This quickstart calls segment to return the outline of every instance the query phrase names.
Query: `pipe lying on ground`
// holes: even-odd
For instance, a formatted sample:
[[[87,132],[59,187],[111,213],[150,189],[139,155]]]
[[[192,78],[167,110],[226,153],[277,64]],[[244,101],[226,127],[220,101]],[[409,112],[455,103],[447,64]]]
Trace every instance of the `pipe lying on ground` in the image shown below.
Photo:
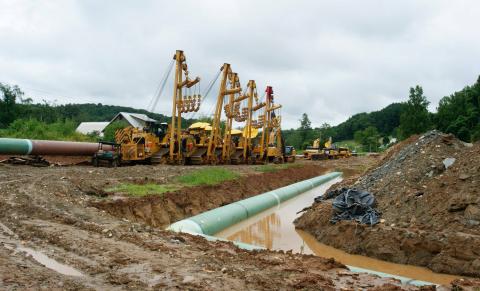
[[[228,241],[228,240],[215,237],[213,235],[231,226],[272,207],[277,206],[289,199],[290,199],[329,181],[343,174],[339,172],[333,172],[331,173],[296,183],[268,192],[242,200],[229,204],[171,224],[167,229],[177,232],[182,232],[201,236],[210,241]],[[381,277],[398,279],[405,284],[410,284],[419,286],[430,285],[435,285],[433,283],[395,275],[347,265],[350,271],[377,275]],[[242,249],[251,250],[265,250],[265,248],[240,242],[232,241],[232,243]]]
[[[82,142],[57,141],[43,140],[18,139],[10,138],[0,138],[0,154],[15,155],[88,155],[93,155],[98,149],[98,143]],[[112,147],[104,144],[103,149],[107,151],[112,150]]]

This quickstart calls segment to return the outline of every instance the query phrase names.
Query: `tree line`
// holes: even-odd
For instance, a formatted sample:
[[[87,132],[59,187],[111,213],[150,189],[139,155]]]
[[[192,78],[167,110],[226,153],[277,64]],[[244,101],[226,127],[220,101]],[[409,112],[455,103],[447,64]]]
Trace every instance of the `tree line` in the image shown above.
[[[295,129],[283,130],[283,136],[287,144],[302,150],[316,139],[320,137],[322,144],[330,137],[335,141],[354,140],[363,146],[365,150],[377,151],[390,142],[391,138],[404,139],[414,134],[418,134],[431,129],[438,129],[447,133],[452,133],[466,142],[472,142],[480,140],[480,76],[476,83],[441,99],[437,108],[437,113],[432,113],[428,111],[429,102],[425,96],[421,85],[410,88],[407,102],[391,104],[381,110],[368,113],[359,113],[352,116],[345,121],[335,126],[325,123],[313,129],[308,115],[304,113],[299,121],[300,125]],[[27,138],[84,140],[85,136],[75,135],[75,129],[81,121],[109,121],[119,112],[143,113],[161,122],[170,122],[169,117],[161,114],[152,113],[145,110],[128,107],[97,104],[73,104],[57,105],[46,102],[34,104],[31,98],[25,98],[24,94],[19,87],[0,83],[0,136],[22,137]],[[181,124],[185,127],[196,121],[183,119]]]
[[[315,139],[320,138],[323,145],[331,136],[334,141],[353,140],[362,145],[364,151],[377,151],[389,144],[392,138],[402,140],[414,134],[420,134],[431,129],[437,129],[446,133],[452,133],[462,140],[468,142],[474,142],[480,140],[480,75],[476,83],[441,99],[437,107],[437,113],[432,113],[427,110],[430,103],[424,95],[423,89],[420,85],[410,88],[407,102],[391,104],[381,110],[368,113],[361,113],[353,115],[345,121],[335,126],[325,123],[318,127],[312,128],[308,115],[304,113],[299,121],[300,125],[297,129],[284,130],[283,133],[286,143],[299,149],[303,149],[312,144]]]
[[[148,116],[161,122],[170,122],[170,117],[160,114],[149,112],[145,110],[122,106],[104,105],[100,103],[96,104],[89,103],[85,104],[70,104],[58,105],[50,103],[44,100],[42,103],[33,103],[31,98],[26,98],[24,92],[16,85],[12,86],[7,84],[0,83],[0,137],[4,136],[13,137],[39,139],[64,140],[75,140],[79,141],[90,140],[95,140],[99,137],[82,135],[75,132],[76,127],[82,122],[109,121],[120,112],[140,113]],[[182,125],[187,126],[195,121],[194,120],[182,119]]]

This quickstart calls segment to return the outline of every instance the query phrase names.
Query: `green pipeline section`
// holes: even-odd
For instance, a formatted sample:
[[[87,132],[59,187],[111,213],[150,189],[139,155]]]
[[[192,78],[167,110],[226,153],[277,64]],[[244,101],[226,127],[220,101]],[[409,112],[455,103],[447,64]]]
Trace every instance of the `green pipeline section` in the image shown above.
[[[28,155],[32,152],[32,148],[33,148],[31,140],[27,139],[4,138],[3,138],[0,138],[0,153],[5,154],[24,155]]]
[[[283,202],[331,180],[340,176],[341,172],[334,172],[299,182],[262,194],[236,202],[217,208],[177,222],[172,225],[167,229],[179,232],[186,232],[194,234],[213,235],[231,226],[257,214],[272,207],[277,206]]]

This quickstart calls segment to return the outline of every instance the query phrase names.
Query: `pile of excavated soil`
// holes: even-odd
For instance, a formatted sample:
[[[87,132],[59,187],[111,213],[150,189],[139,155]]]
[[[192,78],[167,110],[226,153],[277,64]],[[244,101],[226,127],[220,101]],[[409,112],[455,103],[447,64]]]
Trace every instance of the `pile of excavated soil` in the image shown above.
[[[239,249],[227,242],[210,242],[198,237],[164,231],[160,229],[113,216],[98,208],[89,206],[91,201],[102,199],[95,196],[95,188],[100,188],[117,182],[140,181],[149,173],[148,178],[153,180],[172,179],[172,175],[182,172],[185,168],[164,166],[158,167],[142,166],[114,169],[79,167],[57,167],[37,168],[25,166],[0,165],[0,289],[13,290],[35,289],[102,290],[269,290],[289,290],[296,289],[319,290],[354,290],[358,289],[383,290],[420,290],[414,286],[406,286],[393,279],[383,279],[373,275],[352,273],[341,264],[333,260],[314,256],[270,251],[249,252]],[[63,264],[80,272],[80,276],[64,275],[65,266],[41,263],[24,251],[27,247],[40,253],[54,262]]]
[[[377,200],[377,208],[382,214],[382,223],[372,227],[361,225],[351,221],[345,221],[335,224],[329,222],[332,213],[331,202],[318,203],[296,221],[296,226],[309,232],[322,242],[352,253],[361,254],[399,263],[425,266],[437,272],[474,276],[480,276],[480,144],[465,144],[451,135],[446,135],[436,131],[432,131],[422,136],[413,138],[396,147],[388,153],[386,158],[382,159],[377,166],[355,181],[333,186],[336,188],[342,186],[353,187],[373,193]]]

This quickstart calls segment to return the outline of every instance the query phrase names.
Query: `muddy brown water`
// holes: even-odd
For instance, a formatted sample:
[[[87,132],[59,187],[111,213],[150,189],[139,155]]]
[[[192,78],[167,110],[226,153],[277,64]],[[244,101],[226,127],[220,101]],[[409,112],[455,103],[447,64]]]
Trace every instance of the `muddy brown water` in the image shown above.
[[[434,283],[438,284],[447,285],[453,280],[460,277],[451,275],[435,273],[426,268],[416,266],[397,264],[358,255],[352,255],[338,249],[320,243],[311,235],[303,231],[295,229],[293,222],[300,214],[295,213],[312,204],[314,198],[324,193],[333,184],[341,181],[341,177],[331,181],[283,203],[226,229],[216,234],[215,236],[241,242],[263,247],[274,250],[291,250],[296,253],[311,254],[329,258],[332,257],[344,264],[367,269]]]

